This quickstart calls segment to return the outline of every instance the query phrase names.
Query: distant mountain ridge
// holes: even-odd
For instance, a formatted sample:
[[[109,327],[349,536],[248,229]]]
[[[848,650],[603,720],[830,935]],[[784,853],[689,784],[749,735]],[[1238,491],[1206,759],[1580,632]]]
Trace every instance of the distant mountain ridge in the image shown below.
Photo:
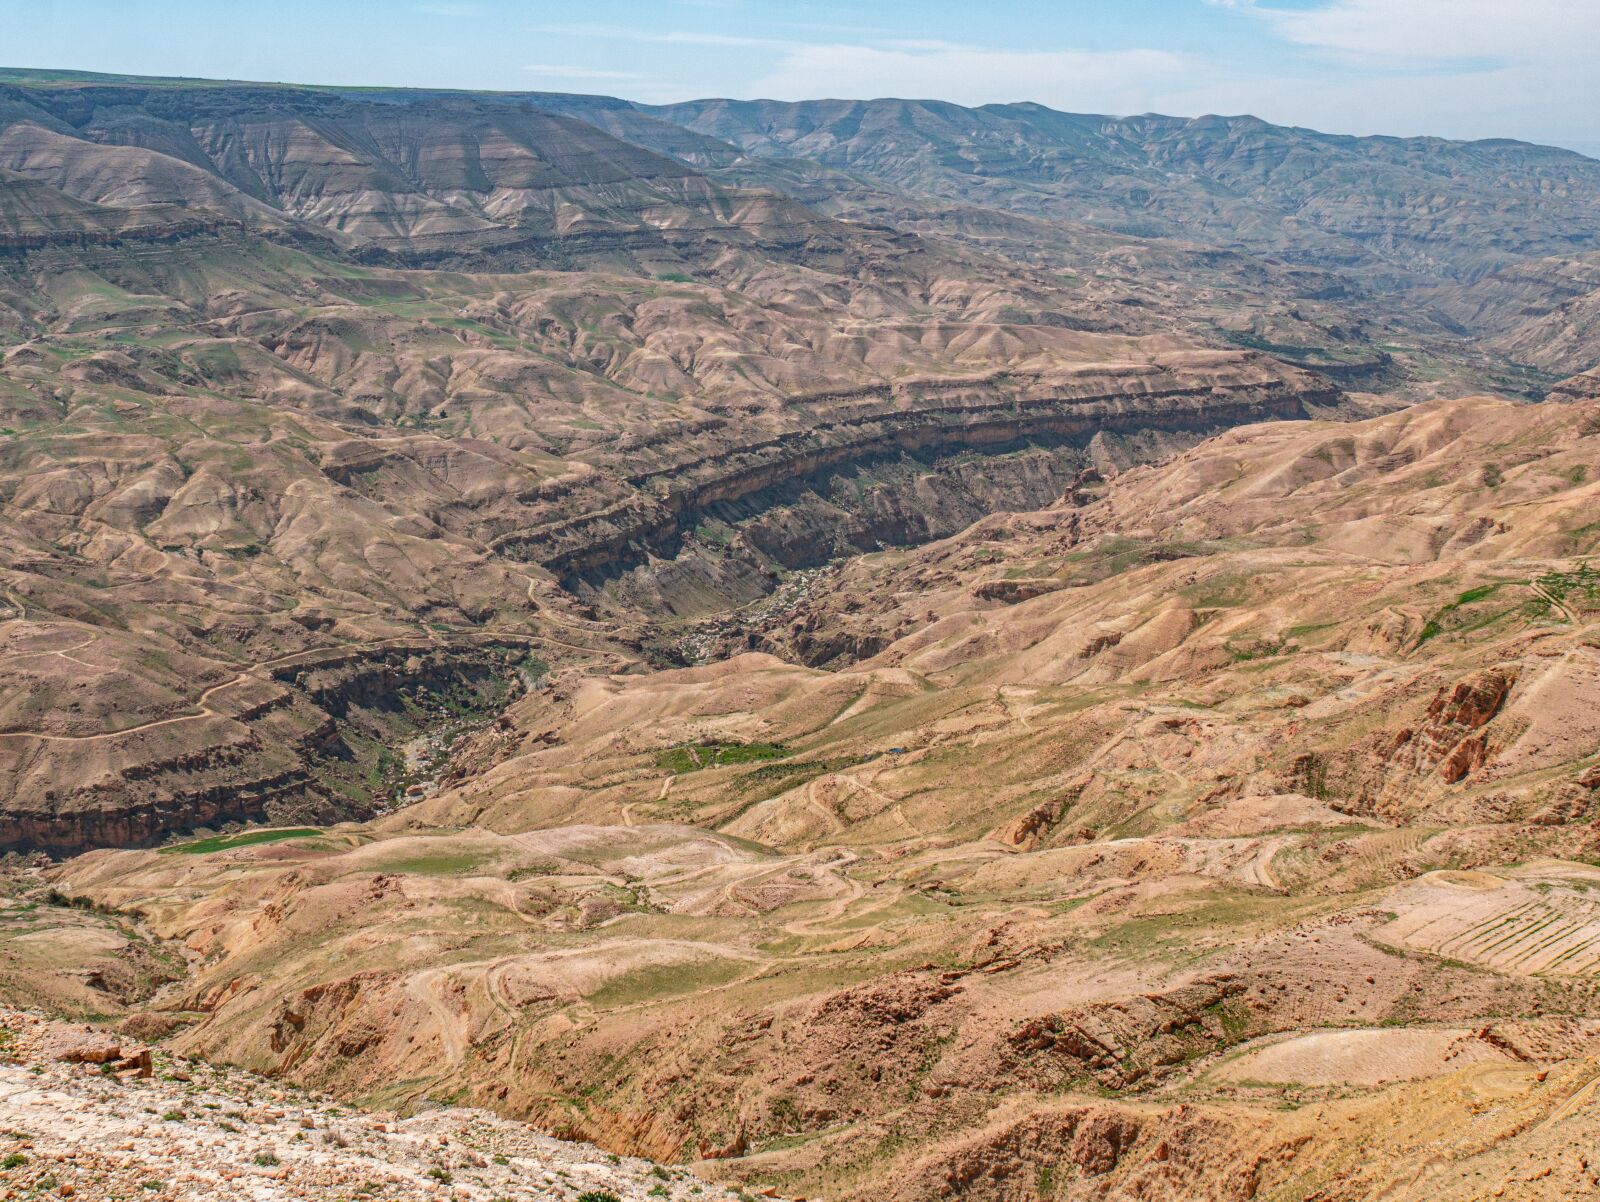
[[[1030,102],[969,107],[931,100],[695,101],[655,106],[596,95],[280,85],[0,69],[0,169],[106,209],[188,208],[367,262],[503,270],[596,268],[657,277],[743,278],[771,262],[816,266],[874,282],[906,256],[950,256],[955,244],[1003,260],[1103,274],[1106,256],[1124,258],[1129,283],[1159,277],[1183,293],[1205,293],[1220,277],[1279,275],[1271,290],[1285,302],[1269,320],[1254,308],[1237,336],[1305,362],[1304,348],[1348,341],[1349,316],[1314,316],[1293,301],[1341,299],[1453,339],[1478,339],[1507,360],[1556,378],[1596,366],[1591,315],[1600,298],[1573,289],[1588,272],[1569,265],[1600,253],[1600,162],[1572,151],[1515,141],[1337,136],[1248,117],[1070,114]],[[1009,268],[966,260],[949,273],[1003,278]]]
[[[699,174],[750,159],[802,160],[871,177],[896,189],[1035,217],[1082,222],[1136,237],[1179,238],[1350,271],[1388,288],[1438,280],[1467,284],[1523,258],[1600,250],[1600,162],[1571,151],[1507,140],[1335,136],[1249,117],[1073,114],[1030,102],[969,107],[933,100],[697,100],[657,107],[601,96],[166,81],[0,70],[0,165],[98,203],[116,203],[115,175],[156,166],[134,152],[158,153],[212,178],[182,182],[183,168],[164,164],[170,191],[260,222],[259,204],[368,243],[418,248],[494,238],[497,227],[560,229],[580,212],[589,224],[636,226],[652,205],[701,212],[714,201]],[[90,156],[62,139],[124,149],[122,155]]]
[[[1552,254],[1600,246],[1600,163],[1575,152],[1508,140],[1463,143],[1434,138],[1355,137],[1273,125],[1254,117],[1112,117],[1063,113],[1032,103],[967,108],[943,102],[890,100],[794,102],[707,100],[640,109],[756,154],[808,157],[829,166],[865,171],[902,187],[1048,217],[1066,217],[1140,236],[1180,237],[1377,274],[1471,280],[1523,256]]]

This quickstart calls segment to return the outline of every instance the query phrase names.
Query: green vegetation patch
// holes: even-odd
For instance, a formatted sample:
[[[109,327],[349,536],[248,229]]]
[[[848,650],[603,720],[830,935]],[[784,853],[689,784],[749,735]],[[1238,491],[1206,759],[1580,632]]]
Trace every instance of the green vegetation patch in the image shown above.
[[[176,854],[199,855],[291,839],[318,836],[323,832],[316,828],[287,828],[279,829],[250,831],[234,835],[219,836],[171,846],[162,849],[163,854]]]
[[[1289,640],[1281,638],[1276,640],[1256,637],[1238,641],[1230,640],[1225,643],[1225,650],[1233,662],[1245,662],[1279,657],[1284,654],[1289,647]]]
[[[1360,346],[1297,344],[1276,342],[1250,331],[1220,329],[1221,336],[1238,346],[1260,351],[1302,366],[1362,364],[1378,368],[1383,362],[1373,357],[1371,352]]]
[[[1512,611],[1500,611],[1490,615],[1467,618],[1459,616],[1459,612],[1494,595],[1503,587],[1505,582],[1496,582],[1475,587],[1465,591],[1431,617],[1418,637],[1418,646],[1448,631],[1466,631],[1479,629]]]
[[[1208,541],[1204,540],[1141,540],[1119,535],[1108,535],[1101,538],[1094,546],[1069,553],[1062,560],[1063,570],[1057,573],[1069,586],[1093,584],[1132,569],[1154,563],[1212,555],[1249,545],[1239,540]]]
[[[872,757],[849,755],[813,761],[792,761],[765,765],[743,776],[740,781],[741,785],[783,782],[782,788],[793,787],[796,778],[810,779],[860,765]]]
[[[1542,575],[1535,580],[1534,584],[1539,591],[1570,609],[1580,611],[1600,610],[1600,573],[1587,561],[1571,572],[1553,572]]]
[[[782,759],[791,753],[781,744],[759,743],[748,744],[721,742],[713,742],[680,746],[660,753],[656,756],[656,765],[663,770],[677,774],[690,772],[705,768]]]
[[[748,965],[731,959],[689,961],[641,967],[602,984],[588,999],[590,1004],[601,1009],[661,998],[683,995],[732,982],[748,970]]]
[[[431,854],[425,853],[383,862],[379,870],[387,872],[421,875],[449,876],[467,874],[485,865],[492,857],[484,854],[471,852],[443,851]]]

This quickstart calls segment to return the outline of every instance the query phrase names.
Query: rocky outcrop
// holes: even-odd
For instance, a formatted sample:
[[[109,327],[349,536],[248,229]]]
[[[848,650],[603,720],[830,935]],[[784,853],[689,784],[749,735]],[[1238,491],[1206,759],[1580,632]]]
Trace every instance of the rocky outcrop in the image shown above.
[[[24,252],[65,247],[117,246],[126,243],[155,243],[215,232],[223,223],[196,217],[189,219],[129,226],[114,230],[62,230],[29,234],[0,232],[0,252]]]
[[[1228,1045],[1244,1037],[1250,1026],[1250,1009],[1242,1003],[1251,983],[1226,974],[1169,991],[1079,1008],[1074,1012],[1043,1016],[1022,1025],[1006,1037],[1016,1074],[1043,1089],[1061,1088],[1079,1076],[1089,1076],[1108,1089],[1126,1089],[1161,1069]]]
[[[1486,763],[1490,753],[1487,727],[1500,712],[1517,677],[1515,668],[1482,670],[1441,689],[1429,705],[1420,726],[1397,730],[1385,758],[1389,791],[1393,791],[1397,778],[1408,782],[1434,771],[1447,786],[1457,784]]]
[[[1072,799],[1061,797],[1047,800],[993,831],[989,836],[994,840],[1024,849],[1032,850],[1058,821]]]
[[[517,679],[506,661],[526,654],[519,643],[490,641],[445,646],[421,638],[392,640],[385,645],[310,652],[259,672],[280,685],[253,702],[183,714],[112,735],[52,736],[10,734],[0,738],[0,775],[11,787],[0,813],[0,851],[43,851],[60,856],[96,847],[148,847],[177,832],[266,819],[330,822],[372,815],[375,802],[331,785],[339,776],[372,772],[352,744],[385,730],[386,721],[413,722],[407,708],[458,689],[500,689],[499,681]]]
[[[204,755],[183,761],[139,765],[147,774],[147,788],[137,789],[126,779],[95,790],[69,791],[47,799],[36,809],[10,808],[4,815],[5,838],[0,851],[41,851],[66,856],[99,847],[141,847],[157,843],[169,834],[199,827],[262,821],[280,806],[292,809],[298,806],[333,817],[339,812],[308,768],[296,766],[270,775],[251,773],[251,764],[244,762],[231,771]],[[212,782],[198,787],[192,783],[197,776]]]
[[[1027,1202],[1040,1196],[1042,1183],[1052,1186],[1057,1178],[1099,1178],[1113,1171],[1129,1153],[1137,1154],[1147,1119],[1135,1112],[1107,1105],[1063,1107],[991,1125],[913,1164],[890,1188],[886,1196],[898,1200],[954,1198],[1001,1202]]]
[[[18,254],[50,248],[78,248],[170,241],[229,228],[240,228],[239,223],[206,211],[165,204],[127,208],[89,203],[40,181],[0,169],[0,253]]]
[[[1562,380],[1551,388],[1546,396],[1548,400],[1566,403],[1576,403],[1588,401],[1600,400],[1600,368]]]
[[[686,530],[710,512],[763,509],[762,496],[822,477],[841,466],[906,454],[933,455],[1025,445],[1084,445],[1097,435],[1169,434],[1199,437],[1236,424],[1306,416],[1312,407],[1336,407],[1342,394],[1329,382],[1254,353],[1199,352],[1141,364],[1090,367],[1033,378],[1004,372],[979,380],[900,386],[890,391],[794,398],[789,404],[827,415],[807,426],[626,478],[636,493],[604,509],[501,535],[490,546],[506,556],[536,562],[575,585],[587,577],[608,578],[654,555],[674,554]],[[1071,482],[1085,464],[1064,465],[1060,486]],[[1033,498],[1042,505],[1054,497]]]
[[[982,582],[974,588],[973,595],[980,600],[994,601],[1003,604],[1017,604],[1067,587],[1065,582],[1053,579],[1007,579]]]

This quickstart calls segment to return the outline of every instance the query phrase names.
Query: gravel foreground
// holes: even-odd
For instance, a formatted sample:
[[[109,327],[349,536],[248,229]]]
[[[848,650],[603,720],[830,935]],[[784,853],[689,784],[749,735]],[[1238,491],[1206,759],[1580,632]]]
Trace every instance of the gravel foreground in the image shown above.
[[[0,1198],[234,1202],[298,1199],[357,1202],[368,1199],[506,1200],[541,1199],[575,1202],[726,1202],[742,1195],[698,1180],[686,1170],[608,1155],[594,1146],[540,1136],[526,1126],[477,1110],[450,1107],[408,1118],[362,1112],[248,1073],[165,1056],[139,1043],[95,1029],[0,1007]]]

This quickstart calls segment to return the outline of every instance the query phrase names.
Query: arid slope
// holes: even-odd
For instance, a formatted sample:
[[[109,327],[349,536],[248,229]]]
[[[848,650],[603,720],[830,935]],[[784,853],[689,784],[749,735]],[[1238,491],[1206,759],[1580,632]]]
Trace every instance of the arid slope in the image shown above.
[[[1049,510],[989,519],[950,541],[858,559],[814,592],[798,620],[763,627],[775,647],[834,647],[826,671],[755,653],[666,673],[558,671],[463,752],[463,783],[385,820],[219,851],[94,852],[52,873],[57,890],[129,914],[199,957],[195,974],[153,1003],[182,1026],[175,1046],[390,1105],[457,1096],[625,1151],[718,1158],[716,1172],[828,1198],[1472,1197],[1485,1178],[1513,1183],[1507,1196],[1557,1198],[1584,1187],[1582,1087],[1592,1078],[1600,936],[1587,896],[1597,882],[1591,812],[1599,779],[1600,577],[1590,565],[1599,413],[1592,404],[1529,407],[1482,399],[1432,404],[1357,423],[1284,423],[1236,429],[1161,465],[1118,473]]]
[[[0,383],[0,682],[0,847],[63,850],[154,842],[175,829],[268,816],[293,821],[369,815],[394,795],[398,744],[454,706],[489,714],[540,665],[637,645],[656,616],[712,612],[771,593],[781,572],[851,551],[950,535],[986,512],[1046,503],[1073,479],[1093,438],[1112,438],[1125,458],[1147,457],[1242,421],[1320,412],[1343,403],[1335,383],[1252,350],[1207,348],[1140,315],[1100,332],[1013,319],[1065,301],[1042,274],[853,234],[846,263],[810,266],[729,254],[724,285],[601,272],[463,273],[367,266],[282,244],[197,210],[97,205],[7,174],[0,185],[16,243],[0,257],[0,323],[8,332]],[[862,489],[862,472],[892,465],[892,487]],[[994,466],[976,473],[960,457],[988,456]]]

